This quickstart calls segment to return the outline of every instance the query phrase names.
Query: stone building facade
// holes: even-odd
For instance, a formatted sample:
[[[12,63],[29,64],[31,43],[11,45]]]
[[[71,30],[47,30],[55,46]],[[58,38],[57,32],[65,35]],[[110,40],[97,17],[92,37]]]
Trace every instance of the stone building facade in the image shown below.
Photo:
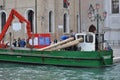
[[[11,9],[15,9],[17,11],[23,16],[31,22],[32,30],[32,32],[37,33],[50,33],[52,38],[53,39],[58,38],[64,33],[69,33],[69,32],[71,29],[76,32],[78,30],[77,27],[79,23],[77,20],[79,16],[79,0],[72,0],[68,1],[68,8],[65,8],[64,5],[64,1],[67,1],[65,0],[23,0],[25,1],[17,0],[0,0],[0,17],[1,21],[0,23],[1,27],[0,28],[0,32],[1,32],[5,22],[9,16]],[[7,39],[9,32],[13,32],[12,33],[13,38],[21,37],[25,37],[26,39],[27,35],[26,34],[25,23],[19,23],[19,21],[15,18],[8,30],[6,34],[7,38],[6,36]],[[19,28],[17,27],[14,26],[19,26]]]
[[[50,33],[51,35],[51,39],[53,40],[57,38],[59,41],[59,37],[65,33],[70,33],[70,30],[72,30],[77,33],[78,32],[91,31],[97,30],[97,21],[95,20],[91,20],[88,16],[90,6],[92,5],[92,6],[95,11],[96,7],[96,4],[99,3],[99,13],[102,17],[102,13],[106,10],[108,14],[107,15],[106,20],[102,21],[100,19],[99,24],[99,32],[101,33],[105,33],[106,40],[114,40],[114,37],[108,36],[111,35],[111,30],[113,30],[114,31],[118,29],[112,29],[111,27],[115,26],[118,28],[120,23],[118,22],[119,20],[119,13],[117,14],[112,14],[111,11],[112,1],[115,1],[113,0],[0,0],[0,33],[2,30],[3,26],[9,15],[12,8],[13,10],[13,8],[17,11],[28,20],[31,22],[31,29],[33,33]],[[19,23],[19,20],[15,18],[12,23],[7,32],[6,35],[5,39],[8,40],[9,36],[9,32],[12,32],[12,37],[15,38],[21,37],[22,38],[27,38],[26,27],[25,29],[26,24],[24,23]],[[67,1],[68,1],[67,7],[68,8],[64,7],[64,2]],[[120,38],[118,36],[117,39],[119,42]],[[119,32],[119,30],[117,34],[116,32],[114,33],[118,35]],[[115,20],[111,21],[113,18],[113,16]],[[116,1],[118,0],[114,0]],[[17,26],[19,27],[16,27]]]
[[[105,35],[105,39],[114,47],[115,47],[119,48],[120,44],[120,35],[119,37],[120,31],[120,0],[106,0],[104,1],[105,7],[106,12],[107,10],[108,15],[106,16],[108,16],[106,20],[105,27],[106,27],[105,31],[106,31]]]

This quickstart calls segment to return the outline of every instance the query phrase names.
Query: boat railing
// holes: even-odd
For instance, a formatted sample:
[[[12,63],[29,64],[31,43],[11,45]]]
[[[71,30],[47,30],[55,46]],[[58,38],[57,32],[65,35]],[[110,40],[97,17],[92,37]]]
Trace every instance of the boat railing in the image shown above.
[[[112,48],[119,48],[120,46],[120,40],[107,40],[107,41]]]

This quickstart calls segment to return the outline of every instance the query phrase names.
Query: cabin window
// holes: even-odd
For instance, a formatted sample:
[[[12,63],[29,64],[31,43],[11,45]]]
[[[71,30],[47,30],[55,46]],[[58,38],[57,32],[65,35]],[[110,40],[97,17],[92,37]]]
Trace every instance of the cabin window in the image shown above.
[[[93,41],[93,36],[91,35],[86,35],[85,38],[85,42],[90,43],[94,42]]]
[[[85,35],[79,35],[78,34],[77,39],[82,38],[83,38],[83,40],[80,42],[84,42],[84,36]]]

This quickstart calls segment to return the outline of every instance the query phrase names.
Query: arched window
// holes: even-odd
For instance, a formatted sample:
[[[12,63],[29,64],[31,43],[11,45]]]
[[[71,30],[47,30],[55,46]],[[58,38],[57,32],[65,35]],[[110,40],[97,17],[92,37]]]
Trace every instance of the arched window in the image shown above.
[[[34,32],[34,12],[32,10],[28,10],[27,17],[31,25],[31,31]]]
[[[80,22],[80,18],[78,14],[77,16],[77,32],[81,32]]]
[[[3,12],[1,14],[1,32],[6,22],[6,14],[7,13]]]
[[[53,25],[53,12],[51,10],[49,13],[49,32],[53,32],[53,28],[54,30]]]
[[[68,16],[65,12],[64,16],[63,20],[64,18],[63,22],[64,20],[63,25],[63,31],[64,33],[68,32]]]
[[[64,14],[64,21],[63,32],[66,32],[67,20],[67,14]]]
[[[93,25],[92,24],[89,28],[89,32],[93,32],[93,34],[96,30],[96,27]]]

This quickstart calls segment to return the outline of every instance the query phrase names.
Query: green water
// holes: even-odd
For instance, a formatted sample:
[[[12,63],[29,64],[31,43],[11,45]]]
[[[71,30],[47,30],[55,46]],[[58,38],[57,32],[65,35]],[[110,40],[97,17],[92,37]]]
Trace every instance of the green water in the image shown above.
[[[64,67],[48,66],[32,65],[15,64],[4,63],[0,63],[0,80],[120,80],[120,63],[114,64],[114,66],[105,68],[72,68]]]

